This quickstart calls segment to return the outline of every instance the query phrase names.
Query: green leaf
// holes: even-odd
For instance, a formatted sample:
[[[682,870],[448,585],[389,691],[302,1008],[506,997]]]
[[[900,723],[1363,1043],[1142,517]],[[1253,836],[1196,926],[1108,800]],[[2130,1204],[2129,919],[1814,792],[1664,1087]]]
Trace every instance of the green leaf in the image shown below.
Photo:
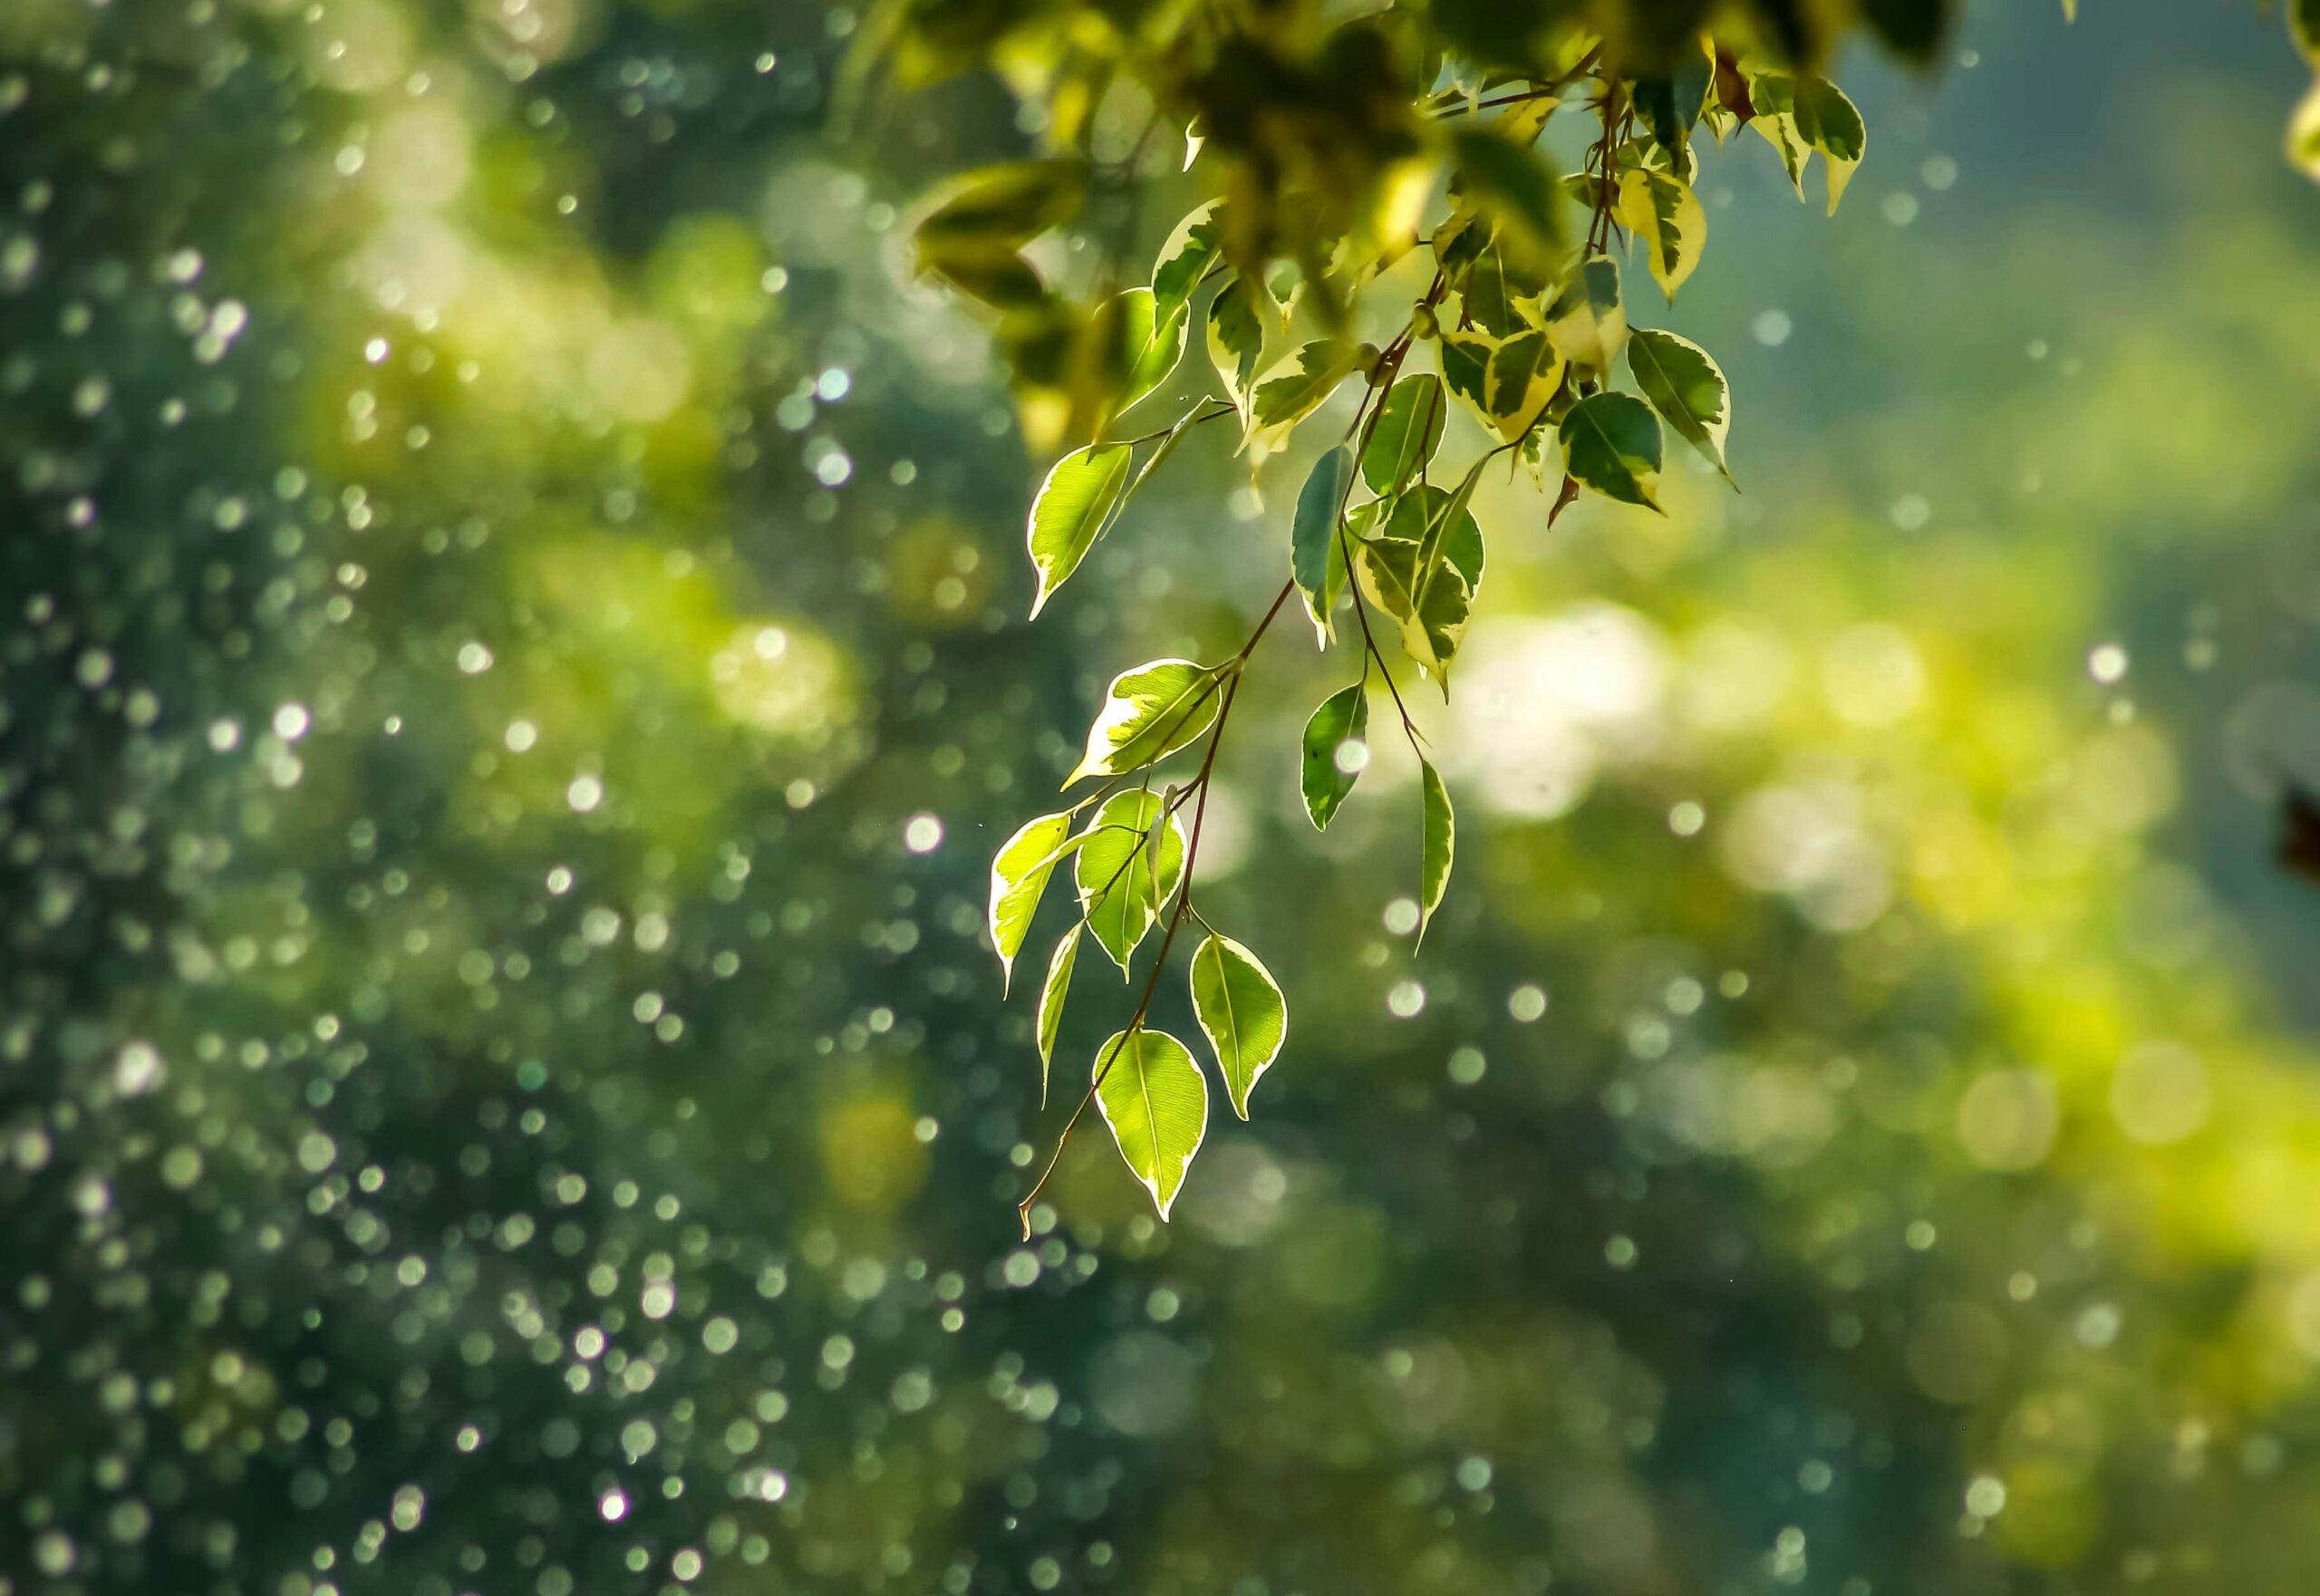
[[[1002,243],[969,239],[920,239],[916,248],[918,269],[1001,312],[1034,309],[1047,299],[1046,285],[1020,252]]]
[[[1368,598],[1397,624],[1406,654],[1435,675],[1446,695],[1448,669],[1463,640],[1483,571],[1484,551],[1480,532],[1464,502],[1479,473],[1480,461],[1457,493],[1430,486],[1411,490],[1396,502],[1382,535],[1355,545],[1355,571]]]
[[[1844,189],[1865,155],[1866,126],[1857,108],[1836,84],[1822,77],[1808,75],[1796,80],[1793,115],[1801,137],[1825,158],[1830,214],[1835,213]]]
[[[1240,413],[1244,430],[1252,424],[1252,406],[1255,380],[1264,344],[1263,324],[1251,301],[1250,290],[1238,279],[1228,279],[1213,296],[1207,312],[1205,334],[1209,355],[1230,400]]]
[[[1362,479],[1372,492],[1381,497],[1391,497],[1421,473],[1438,448],[1445,426],[1448,409],[1440,379],[1429,372],[1402,377],[1389,392],[1360,457]]]
[[[1347,496],[1355,464],[1350,444],[1342,444],[1322,454],[1309,476],[1297,501],[1292,527],[1292,573],[1323,646],[1327,645],[1330,631],[1330,614],[1336,595],[1329,584],[1333,564],[1341,576],[1343,567],[1336,556],[1339,512]]]
[[[1494,353],[1484,380],[1484,407],[1503,440],[1511,442],[1522,437],[1540,417],[1562,383],[1566,369],[1564,358],[1542,332],[1532,330],[1509,339]]]
[[[1093,1077],[1098,1106],[1130,1170],[1151,1195],[1160,1218],[1165,1223],[1191,1162],[1204,1137],[1207,1117],[1207,1090],[1204,1079],[1187,1048],[1165,1033],[1140,1029],[1116,1034],[1097,1053]]]
[[[1644,246],[1650,272],[1669,300],[1696,266],[1706,242],[1706,214],[1692,188],[1676,175],[1638,168],[1621,175],[1617,208],[1619,218]]]
[[[1475,333],[1455,333],[1445,329],[1440,336],[1438,357],[1443,377],[1449,389],[1486,418],[1486,377],[1489,362],[1497,346],[1493,339]]]
[[[1087,191],[1087,167],[1078,161],[1056,160],[1010,163],[978,169],[952,180],[918,227],[917,237],[922,243],[942,244],[972,239],[1019,245],[1074,218]]]
[[[1533,259],[1547,257],[1561,247],[1562,237],[1557,185],[1552,174],[1527,147],[1493,129],[1464,129],[1454,134],[1451,141],[1461,198],[1476,204],[1500,223],[1500,237]]]
[[[1628,329],[1617,263],[1607,256],[1598,256],[1588,259],[1548,311],[1548,331],[1556,346],[1572,364],[1606,373],[1627,340]]]
[[[1057,850],[1068,835],[1072,818],[1068,812],[1042,816],[1027,822],[998,850],[991,868],[988,921],[991,936],[1002,965],[1003,991],[1011,983],[1011,966],[1023,943],[1052,869],[1059,857]]]
[[[1342,341],[1330,339],[1308,343],[1275,365],[1256,386],[1252,401],[1252,424],[1257,430],[1278,434],[1289,430],[1325,401],[1354,367],[1356,350]]]
[[[1116,296],[1121,347],[1121,369],[1126,372],[1124,385],[1113,412],[1125,412],[1157,388],[1171,373],[1182,358],[1187,337],[1188,315],[1180,303],[1164,316],[1152,288],[1131,288]]]
[[[1086,446],[1062,458],[1050,470],[1032,503],[1027,527],[1027,547],[1039,583],[1030,614],[1035,619],[1054,593],[1075,570],[1103,530],[1121,497],[1132,454],[1123,442]]]
[[[1387,536],[1406,538],[1415,536],[1419,545],[1418,576],[1423,582],[1442,570],[1445,560],[1462,579],[1469,593],[1478,590],[1485,555],[1480,531],[1469,507],[1490,456],[1478,457],[1453,492],[1429,487],[1397,502],[1386,527]]]
[[[1116,677],[1090,729],[1083,758],[1065,781],[1066,788],[1086,777],[1123,774],[1160,759],[1194,740],[1215,719],[1221,697],[1216,669],[1177,659],[1162,659],[1134,667]]]
[[[1256,1082],[1277,1058],[1286,1039],[1286,1004],[1281,988],[1255,955],[1235,940],[1211,933],[1194,953],[1189,977],[1195,1014],[1215,1056],[1231,1102],[1240,1119],[1248,1120],[1248,1098]]]
[[[1118,793],[1101,806],[1088,829],[1075,862],[1075,879],[1085,921],[1100,946],[1126,972],[1134,951],[1156,921],[1161,905],[1180,882],[1186,842],[1180,824],[1162,796],[1138,789]]]
[[[1074,924],[1057,943],[1042,984],[1037,1016],[1037,1038],[1041,1068],[1041,1108],[1046,1106],[1049,1071],[1084,922]]]
[[[1463,282],[1462,303],[1466,316],[1494,338],[1504,338],[1542,324],[1543,299],[1552,284],[1546,276],[1510,258],[1509,253],[1494,243],[1480,253]]]
[[[1717,363],[1699,345],[1669,332],[1636,328],[1627,352],[1630,372],[1643,396],[1671,427],[1732,482],[1724,444],[1731,424],[1728,384]]]
[[[1455,816],[1447,790],[1432,763],[1422,758],[1422,844],[1419,944],[1445,897],[1455,856]]]
[[[2285,8],[2291,36],[2299,50],[2314,66],[2320,67],[2320,0],[2288,0]]]
[[[1605,391],[1578,401],[1565,416],[1561,428],[1567,472],[1583,485],[1614,499],[1658,509],[1656,488],[1662,460],[1662,440],[1658,423],[1645,402],[1628,394]]]
[[[1325,700],[1307,722],[1301,740],[1300,788],[1305,807],[1317,830],[1324,830],[1353,788],[1366,759],[1366,752],[1348,754],[1348,743],[1360,750],[1365,743],[1368,717],[1366,682],[1357,682]]]
[[[1689,125],[1699,106],[1699,96],[1694,93],[1686,104],[1672,76],[1638,77],[1632,84],[1633,102],[1658,145],[1673,158],[1679,158],[1687,145]]]
[[[1197,285],[1219,257],[1223,237],[1223,223],[1218,212],[1223,202],[1213,199],[1192,211],[1181,220],[1157,255],[1150,285],[1163,317],[1176,313],[1188,304]]]
[[[1866,129],[1858,110],[1837,85],[1822,77],[1767,73],[1757,75],[1750,83],[1750,94],[1758,115],[1752,123],[1774,146],[1802,198],[1803,169],[1811,151],[1820,151],[1826,162],[1830,213],[1834,214],[1846,185],[1865,154]]]

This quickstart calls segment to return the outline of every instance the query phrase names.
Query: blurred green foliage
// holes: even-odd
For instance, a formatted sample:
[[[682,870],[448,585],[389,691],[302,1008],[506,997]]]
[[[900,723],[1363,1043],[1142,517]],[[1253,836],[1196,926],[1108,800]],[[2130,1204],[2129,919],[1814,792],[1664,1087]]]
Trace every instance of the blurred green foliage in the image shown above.
[[[9,1591],[2296,1591],[2320,1550],[2320,1123],[2313,896],[2268,858],[2279,782],[2320,783],[2320,586],[2303,422],[2320,382],[2309,189],[2274,159],[2299,71],[2260,16],[2153,4],[1969,15],[1937,88],[1843,63],[1880,143],[1834,222],[1794,208],[1776,164],[1703,184],[1723,261],[1688,288],[1677,328],[1719,348],[1751,407],[1731,450],[1746,498],[1671,452],[1665,516],[1583,504],[1550,528],[1528,486],[1479,485],[1503,539],[1451,703],[1414,705],[1461,798],[1457,885],[1414,957],[1416,767],[1387,746],[1318,842],[1299,792],[1298,728],[1338,679],[1278,636],[1214,798],[1203,903],[1267,953],[1298,1019],[1252,1127],[1220,1117],[1166,1228],[1106,1146],[1077,1142],[1028,1244],[1010,1213],[1048,1136],[1028,985],[1004,1008],[982,926],[990,854],[1068,769],[1101,686],[1126,659],[1229,653],[1279,583],[1303,459],[1248,469],[1196,434],[1033,630],[1020,537],[1037,469],[983,331],[914,276],[905,213],[941,174],[1026,152],[1007,94],[962,77],[831,138],[854,13],[735,2],[17,4],[0,11],[0,1569]],[[1186,193],[1103,200],[1147,259]],[[1116,1018],[1066,1015],[1058,1063],[1090,1059]]]

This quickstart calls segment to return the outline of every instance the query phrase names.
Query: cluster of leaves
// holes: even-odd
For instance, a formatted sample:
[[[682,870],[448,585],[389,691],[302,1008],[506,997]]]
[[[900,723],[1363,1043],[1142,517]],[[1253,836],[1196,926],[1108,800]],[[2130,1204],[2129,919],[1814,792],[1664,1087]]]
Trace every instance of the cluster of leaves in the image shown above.
[[[1192,427],[1230,419],[1253,467],[1273,455],[1343,387],[1358,392],[1353,420],[1311,466],[1295,501],[1284,585],[1240,652],[1219,664],[1157,659],[1113,681],[1067,785],[1102,780],[1086,798],[1026,823],[999,851],[991,874],[990,933],[1009,978],[1051,875],[1068,862],[1079,914],[1049,955],[1036,1024],[1044,1081],[1082,941],[1092,940],[1125,973],[1155,928],[1159,944],[1135,1012],[1103,1047],[1056,1154],[1092,1101],[1165,1220],[1206,1130],[1208,1088],[1190,1049],[1146,1021],[1179,928],[1189,919],[1204,933],[1189,961],[1193,1005],[1236,1114],[1286,1040],[1286,1000],[1256,954],[1211,926],[1192,898],[1207,788],[1243,672],[1270,624],[1294,595],[1326,649],[1350,610],[1360,674],[1315,710],[1301,738],[1301,796],[1316,827],[1329,824],[1367,760],[1370,683],[1382,681],[1420,765],[1420,936],[1444,898],[1455,846],[1452,799],[1409,715],[1381,637],[1445,691],[1486,570],[1486,539],[1471,509],[1483,473],[1502,458],[1553,492],[1551,517],[1584,493],[1656,509],[1668,429],[1723,473],[1731,406],[1725,375],[1706,350],[1672,333],[1631,325],[1620,259],[1638,249],[1652,280],[1670,297],[1698,266],[1707,222],[1695,189],[1704,143],[1754,128],[1803,193],[1809,162],[1821,157],[1832,210],[1865,151],[1865,127],[1842,89],[1807,66],[1822,40],[1761,17],[1656,47],[1567,21],[1416,15],[1392,8],[1298,41],[1252,14],[1239,30],[1174,43],[1209,63],[1153,97],[1153,124],[1183,110],[1187,168],[1213,149],[1218,191],[1176,224],[1143,285],[1100,287],[1086,305],[1062,303],[1026,255],[1026,245],[1076,218],[1099,173],[1083,150],[1065,152],[968,174],[930,207],[915,235],[923,267],[1000,313],[1029,416],[1071,441],[1034,498],[1026,535],[1040,612]],[[1197,324],[1217,385],[1163,430],[1112,438],[1115,421],[1178,372]],[[1356,339],[1364,291],[1419,249],[1426,283],[1384,347]],[[1437,482],[1434,465],[1455,410],[1481,429],[1482,452]],[[1557,117],[1585,119],[1579,169],[1557,171],[1543,137]],[[1163,781],[1163,763],[1197,744],[1204,749],[1188,781]],[[1088,107],[1095,85],[1064,95],[1048,82],[1048,103]],[[1262,97],[1225,92],[1236,76]]]
[[[1193,1005],[1236,1113],[1283,1046],[1287,1004],[1257,955],[1211,926],[1192,896],[1206,790],[1241,680],[1262,637],[1293,596],[1326,649],[1349,612],[1359,674],[1315,710],[1301,737],[1301,796],[1314,826],[1327,827],[1366,764],[1371,684],[1382,682],[1420,766],[1420,935],[1445,897],[1455,846],[1453,803],[1404,702],[1389,646],[1445,692],[1486,571],[1486,538],[1471,508],[1484,473],[1500,461],[1552,492],[1551,517],[1584,494],[1656,509],[1668,430],[1724,474],[1731,397],[1716,360],[1679,334],[1631,324],[1620,257],[1639,252],[1651,279],[1671,298],[1698,265],[1707,225],[1695,186],[1705,144],[1754,129],[1803,193],[1817,154],[1832,209],[1865,150],[1863,121],[1836,84],[1797,63],[1816,40],[1772,44],[1745,22],[1650,54],[1573,22],[1542,24],[1521,44],[1506,34],[1470,53],[1431,21],[1388,9],[1319,34],[1300,66],[1311,100],[1271,64],[1271,118],[1248,101],[1208,98],[1209,79],[1184,84],[1187,169],[1215,168],[1216,189],[1168,234],[1144,284],[1100,285],[1086,304],[1061,307],[1025,248],[1077,216],[1101,174],[1084,154],[1063,153],[968,173],[930,205],[915,233],[923,268],[999,312],[1029,416],[1070,443],[1032,502],[1026,533],[1039,614],[1193,427],[1230,421],[1255,469],[1345,389],[1358,396],[1352,419],[1310,466],[1295,499],[1283,585],[1239,653],[1220,663],[1160,659],[1127,669],[1112,682],[1067,786],[1102,782],[1076,804],[1026,823],[999,851],[991,875],[990,933],[1010,978],[1051,875],[1068,863],[1079,915],[1054,946],[1039,986],[1037,1033],[1044,1081],[1082,942],[1128,972],[1147,934],[1160,933],[1141,1002],[1103,1049],[1057,1152],[1092,1101],[1164,1219],[1206,1131],[1207,1087],[1191,1049],[1146,1022],[1179,927],[1189,919],[1204,933],[1189,962]],[[1197,335],[1215,380],[1166,428],[1120,437],[1116,420],[1176,375]],[[1413,254],[1424,285],[1383,346],[1358,339],[1366,293]],[[1210,42],[1213,73],[1252,73],[1249,53],[1284,45],[1258,30]],[[1436,467],[1455,412],[1479,430],[1479,452],[1453,471]],[[1545,136],[1560,117],[1582,127],[1578,169],[1557,170]],[[1164,762],[1198,746],[1198,769],[1181,783],[1162,779]]]
[[[1837,37],[1859,23],[1907,60],[1931,61],[1951,18],[1941,0],[1863,0],[1857,5],[1628,0],[1585,7],[1543,0],[1452,0],[1383,5],[1345,21],[1312,4],[1129,8],[899,0],[876,19],[866,53],[904,82],[996,62],[1033,109],[1048,147],[1039,158],[968,172],[929,203],[915,235],[921,268],[992,311],[1034,445],[1065,449],[1032,503],[1027,534],[1039,614],[1194,427],[1231,421],[1253,472],[1343,390],[1358,396],[1351,421],[1312,462],[1294,501],[1283,585],[1239,653],[1219,664],[1158,659],[1114,681],[1071,779],[1105,785],[1016,833],[993,863],[990,932],[1010,972],[1050,873],[1071,860],[1081,914],[1050,955],[1037,1020],[1044,1075],[1083,933],[1126,972],[1148,932],[1162,930],[1141,1002],[1104,1049],[1055,1153],[1095,1101],[1164,1218],[1206,1127],[1206,1089],[1189,1049],[1145,1024],[1179,925],[1189,917],[1207,934],[1191,962],[1194,1004],[1237,1112],[1286,1032],[1281,992],[1254,954],[1210,928],[1192,902],[1204,800],[1239,684],[1260,640],[1293,595],[1328,649],[1349,612],[1359,675],[1315,710],[1302,735],[1302,798],[1316,827],[1327,827],[1366,762],[1371,682],[1383,682],[1421,769],[1420,934],[1444,899],[1455,849],[1453,804],[1406,706],[1386,643],[1445,692],[1486,569],[1488,538],[1471,507],[1494,463],[1536,481],[1550,521],[1583,495],[1657,510],[1669,431],[1726,479],[1732,395],[1716,360],[1693,341],[1631,321],[1629,269],[1637,258],[1669,300],[1699,266],[1708,226],[1696,187],[1704,157],[1745,131],[1767,143],[1802,198],[1816,156],[1832,213],[1867,150],[1861,114],[1821,68]],[[1158,141],[1171,167],[1181,163],[1207,196],[1170,232],[1144,283],[1123,283],[1122,251],[1097,249],[1093,279],[1065,294],[1044,236],[1080,224],[1095,193],[1137,187]],[[1215,381],[1167,427],[1123,437],[1119,418],[1175,378],[1197,338]],[[1436,474],[1453,412],[1479,430],[1479,454]],[[1123,105],[1143,126],[1123,157],[1103,158],[1104,126],[1116,145]],[[1200,744],[1198,770],[1181,784],[1162,779],[1163,761]],[[1400,318],[1382,346],[1360,337]]]

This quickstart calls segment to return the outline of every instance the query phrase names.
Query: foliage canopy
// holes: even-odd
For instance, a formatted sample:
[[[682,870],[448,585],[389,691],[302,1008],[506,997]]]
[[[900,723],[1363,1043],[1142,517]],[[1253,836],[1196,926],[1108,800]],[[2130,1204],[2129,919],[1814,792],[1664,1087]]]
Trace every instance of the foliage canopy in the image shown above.
[[[856,63],[904,88],[995,63],[1020,101],[1036,156],[965,173],[929,201],[914,233],[920,269],[984,306],[1009,356],[1028,438],[1065,452],[1034,498],[1026,536],[1039,614],[1191,428],[1230,421],[1252,476],[1308,425],[1324,440],[1295,493],[1283,585],[1238,653],[1216,664],[1162,659],[1122,672],[1105,698],[1067,789],[1089,778],[1104,784],[1018,832],[993,864],[990,932],[1010,969],[1055,861],[1077,850],[1083,917],[1056,946],[1039,1000],[1043,1040],[1061,1011],[1082,924],[1125,972],[1151,931],[1159,947],[1128,1023],[1104,1049],[1047,1172],[1090,1102],[1099,1102],[1164,1217],[1199,1136],[1174,1159],[1110,1111],[1110,1073],[1125,1055],[1144,1079],[1143,1028],[1182,923],[1207,931],[1190,977],[1204,1023],[1220,980],[1201,961],[1225,946],[1274,1004],[1266,1063],[1281,1049],[1280,989],[1254,955],[1213,929],[1193,902],[1205,797],[1242,672],[1292,596],[1329,650],[1348,609],[1358,678],[1316,708],[1301,740],[1300,788],[1313,825],[1326,829],[1366,762],[1369,688],[1381,682],[1421,769],[1420,928],[1442,904],[1455,856],[1454,804],[1407,708],[1395,670],[1425,676],[1445,695],[1483,585],[1490,538],[1471,508],[1486,471],[1527,474],[1548,498],[1548,524],[1584,495],[1658,511],[1669,435],[1737,488],[1726,456],[1734,398],[1716,357],[1679,334],[1641,324],[1637,266],[1668,303],[1700,265],[1709,227],[1696,188],[1703,164],[1754,132],[1804,198],[1814,163],[1832,215],[1869,150],[1864,118],[1826,70],[1840,44],[1857,32],[1909,63],[1932,65],[1955,19],[1949,0],[1741,0],[1391,4],[1350,16],[1314,4],[1128,7],[899,0],[882,12]],[[1173,227],[1146,275],[1135,259],[1136,206],[1106,233],[1089,217],[1095,196],[1139,188],[1179,155],[1206,196]],[[1041,240],[1084,219],[1098,233],[1091,269],[1040,269]],[[2320,87],[2289,131],[2289,159],[2320,172]],[[1165,387],[1190,401],[1172,423],[1140,430],[1126,416]],[[2320,65],[2320,0],[2295,0],[2289,31]],[[1254,1073],[1222,1041],[1215,1058],[1243,1117]],[[1159,766],[1180,750],[1197,755],[1197,771],[1153,796]],[[1453,410],[1482,444],[1440,456]],[[1181,372],[1192,349],[1204,349],[1214,382]],[[1045,1175],[1021,1201],[1025,1236]]]

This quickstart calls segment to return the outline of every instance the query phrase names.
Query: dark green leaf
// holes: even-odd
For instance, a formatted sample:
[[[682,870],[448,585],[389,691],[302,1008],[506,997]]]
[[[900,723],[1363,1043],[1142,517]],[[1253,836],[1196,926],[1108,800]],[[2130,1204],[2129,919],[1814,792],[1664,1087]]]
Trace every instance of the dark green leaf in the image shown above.
[[[1292,532],[1292,574],[1324,646],[1329,633],[1331,607],[1336,596],[1330,586],[1331,566],[1336,562],[1339,517],[1355,467],[1351,445],[1342,443],[1321,456],[1308,477],[1296,504]]]
[[[1314,712],[1304,729],[1301,744],[1300,787],[1303,801],[1316,830],[1324,830],[1351,790],[1367,759],[1365,743],[1368,715],[1366,683],[1358,682],[1329,697]]]
[[[1417,373],[1399,379],[1389,392],[1364,448],[1360,462],[1361,476],[1372,493],[1390,498],[1422,473],[1439,445],[1446,421],[1448,408],[1440,379],[1430,373]]]
[[[1567,472],[1586,487],[1612,498],[1657,509],[1656,489],[1662,461],[1662,441],[1659,424],[1645,402],[1629,394],[1603,392],[1578,401],[1564,418],[1561,427]]]

